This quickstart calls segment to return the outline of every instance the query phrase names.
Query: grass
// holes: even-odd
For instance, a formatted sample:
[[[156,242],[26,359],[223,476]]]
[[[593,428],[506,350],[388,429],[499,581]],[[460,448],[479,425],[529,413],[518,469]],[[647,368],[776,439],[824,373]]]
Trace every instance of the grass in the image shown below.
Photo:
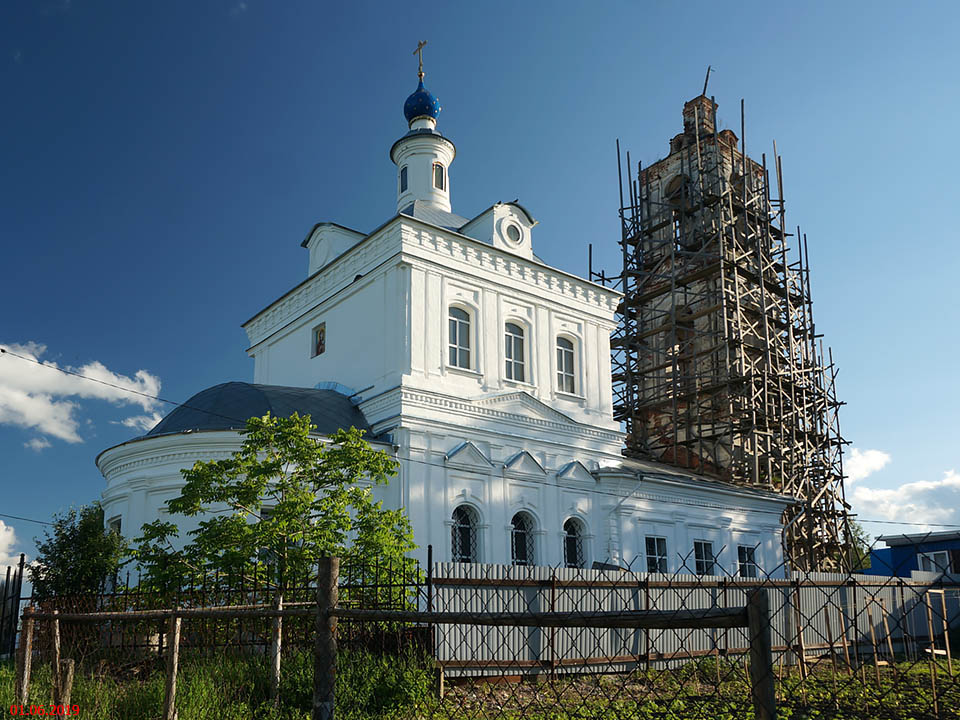
[[[269,686],[267,660],[262,656],[224,654],[217,657],[183,658],[177,680],[177,707],[179,720],[248,720],[254,717],[269,720],[309,720],[312,703],[313,655],[302,651],[284,658],[279,706],[267,699]],[[425,663],[413,655],[384,658],[365,653],[341,652],[338,664],[338,687],[350,689],[348,706],[338,707],[338,716],[346,719],[394,716],[400,708],[413,706],[425,699],[430,687],[430,676]],[[164,673],[157,663],[149,663],[101,672],[87,667],[76,674],[70,704],[80,706],[82,717],[123,720],[160,717],[164,698]],[[41,664],[31,674],[30,705],[49,705],[52,701],[52,675],[49,665]],[[0,664],[0,698],[5,698],[7,709],[13,701],[15,690],[14,666],[11,661]]]
[[[537,682],[460,684],[451,686],[442,702],[433,697],[431,662],[411,652],[397,656],[343,650],[338,658],[337,717],[345,720],[435,717],[446,718],[503,718],[507,720],[684,720],[688,718],[731,720],[754,717],[743,666],[724,661],[719,667],[711,660],[692,662],[681,668],[618,675],[562,676]],[[267,701],[268,676],[265,656],[227,654],[184,659],[178,678],[178,711],[180,720],[232,719],[307,720],[311,716],[313,656],[303,651],[284,659],[280,705]],[[916,720],[934,718],[928,663],[884,667],[879,688],[871,665],[863,673],[832,675],[828,668],[815,670],[805,680],[795,671],[786,672],[778,685],[779,717],[788,720],[842,720],[865,717]],[[76,677],[71,703],[81,707],[81,717],[111,719],[158,718],[163,704],[164,682],[162,669],[153,663],[114,668],[108,673],[84,668]],[[960,718],[960,677],[951,678],[943,663],[937,676],[940,718]],[[31,704],[49,704],[53,692],[49,666],[42,665],[34,670],[31,687]],[[0,698],[14,698],[13,664],[0,664]]]

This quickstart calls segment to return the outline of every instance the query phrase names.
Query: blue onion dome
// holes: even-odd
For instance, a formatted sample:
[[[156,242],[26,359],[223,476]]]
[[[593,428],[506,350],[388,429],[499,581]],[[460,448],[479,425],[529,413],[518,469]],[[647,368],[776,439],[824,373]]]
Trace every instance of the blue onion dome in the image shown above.
[[[428,117],[436,120],[441,108],[438,100],[434,95],[424,88],[422,78],[419,82],[417,90],[407,98],[404,104],[404,114],[408,124],[412,123],[415,119],[423,117]]]

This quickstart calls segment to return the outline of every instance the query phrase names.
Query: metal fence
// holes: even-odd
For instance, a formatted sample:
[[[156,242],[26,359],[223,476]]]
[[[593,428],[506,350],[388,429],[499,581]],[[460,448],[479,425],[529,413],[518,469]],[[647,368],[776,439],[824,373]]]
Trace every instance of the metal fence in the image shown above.
[[[25,566],[25,555],[21,554],[17,566],[7,566],[4,574],[0,576],[0,659],[12,656],[16,645],[17,626],[20,613],[20,604]]]
[[[929,646],[931,632],[939,644],[937,654],[947,656],[950,637],[945,624],[956,624],[960,616],[960,583],[928,572],[912,579],[856,574],[795,573],[787,579],[633,573],[620,571],[443,563],[436,566],[433,579],[434,606],[445,611],[520,611],[599,612],[614,610],[681,611],[742,606],[750,592],[761,587],[769,593],[776,660],[789,666],[811,662],[811,656],[834,654],[868,659],[901,656],[916,661]],[[576,638],[519,630],[499,634],[493,643],[488,630],[463,626],[438,629],[436,658],[452,675],[499,674],[507,657],[517,673],[540,673],[545,667],[578,673],[582,666],[599,665],[610,671],[625,671],[642,667],[661,667],[699,657],[746,653],[748,645],[744,630],[716,629],[681,634],[615,631]]]
[[[274,591],[244,578],[214,577],[182,587],[172,596],[156,596],[130,586],[94,596],[33,601],[19,660],[20,675],[30,657],[35,680],[21,699],[30,703],[64,698],[62,660],[73,659],[77,681],[71,697],[91,716],[134,717],[130,698],[147,692],[155,716],[169,695],[170,662],[177,647],[180,718],[240,716],[311,718],[315,696],[334,705],[338,717],[445,718],[759,718],[756,694],[766,678],[782,717],[960,718],[960,671],[954,657],[960,620],[960,584],[952,576],[914,573],[910,578],[859,574],[777,573],[762,577],[635,573],[623,570],[430,563],[426,568],[344,565],[337,578],[336,602],[324,611],[323,582],[286,589],[281,608]],[[758,633],[747,626],[745,610],[758,597],[768,604],[769,662],[756,655]],[[279,709],[267,698],[276,637],[283,652]],[[323,637],[335,643],[336,658],[326,649],[326,670],[318,670],[317,645]],[[115,697],[96,689],[111,685],[128,688]],[[284,618],[278,635],[276,617]]]

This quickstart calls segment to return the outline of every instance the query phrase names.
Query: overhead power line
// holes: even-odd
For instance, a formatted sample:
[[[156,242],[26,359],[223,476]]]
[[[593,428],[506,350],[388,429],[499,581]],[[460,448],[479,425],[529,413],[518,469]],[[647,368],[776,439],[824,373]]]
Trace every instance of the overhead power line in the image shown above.
[[[57,371],[114,388],[121,391],[130,393],[178,407],[182,407],[242,424],[246,423],[248,419],[229,416],[146,393],[78,373],[52,364],[48,364],[34,358],[18,354],[5,348],[0,347],[0,354],[9,355]],[[960,529],[960,524],[930,523],[855,518],[857,522],[922,527],[934,527],[952,529]],[[581,492],[586,492],[620,498],[622,495],[612,492],[582,487]],[[405,458],[406,461],[434,467],[447,467],[439,463],[411,458]],[[7,517],[41,524],[52,525],[52,523],[0,513],[0,517]],[[759,512],[770,514],[780,514],[775,511],[753,510]]]
[[[238,421],[238,419],[208,410],[191,406],[187,404],[167,399],[154,395],[88,376],[80,373],[38,360],[38,359],[16,353],[0,346],[0,355],[9,355],[34,364],[66,374],[113,388],[122,391],[178,407],[182,407],[233,421]],[[246,419],[239,421],[245,423]]]
[[[0,517],[2,517],[14,519],[29,522],[46,525],[53,525],[54,523],[13,515],[2,513],[0,513]]]

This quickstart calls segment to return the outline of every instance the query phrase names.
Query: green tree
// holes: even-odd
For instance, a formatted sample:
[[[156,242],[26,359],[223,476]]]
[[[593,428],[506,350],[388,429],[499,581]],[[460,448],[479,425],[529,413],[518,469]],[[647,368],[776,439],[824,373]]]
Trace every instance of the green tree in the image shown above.
[[[373,450],[359,429],[339,430],[326,442],[310,435],[310,416],[275,417],[268,415],[249,419],[241,448],[228,459],[197,463],[182,473],[185,481],[180,496],[167,502],[169,513],[202,518],[182,551],[175,550],[173,540],[180,535],[176,523],[160,520],[144,525],[133,554],[143,572],[143,582],[159,590],[173,590],[184,576],[237,575],[241,572],[280,590],[312,580],[319,557],[338,555],[346,562],[409,565],[407,554],[415,548],[409,523],[403,512],[386,509],[373,500],[371,484],[385,484],[396,472],[396,463],[383,451]]]
[[[856,572],[871,568],[870,552],[872,539],[864,527],[853,519],[848,519],[849,545],[848,547],[850,571]]]
[[[115,576],[128,549],[121,535],[117,532],[104,528],[104,512],[98,501],[54,516],[52,529],[45,531],[44,540],[35,539],[39,551],[35,562],[29,570],[35,596],[42,598],[100,592],[105,582]]]
[[[371,484],[384,484],[396,471],[397,464],[385,452],[371,448],[358,429],[339,430],[326,441],[311,435],[310,416],[279,418],[268,415],[248,419],[241,448],[228,459],[196,463],[192,468],[182,471],[185,483],[180,495],[166,503],[171,513],[201,518],[198,528],[189,532],[190,539],[182,550],[175,550],[173,540],[180,534],[174,522],[157,521],[145,525],[133,555],[143,571],[143,583],[165,592],[172,592],[184,576],[201,577],[217,574],[237,577],[242,573],[274,589],[277,604],[281,606],[288,589],[313,580],[319,558],[337,555],[347,563],[389,565],[398,571],[409,571],[413,561],[406,556],[415,547],[409,522],[403,512],[386,509],[373,500]],[[274,627],[275,682],[278,682],[280,625],[279,618]]]

